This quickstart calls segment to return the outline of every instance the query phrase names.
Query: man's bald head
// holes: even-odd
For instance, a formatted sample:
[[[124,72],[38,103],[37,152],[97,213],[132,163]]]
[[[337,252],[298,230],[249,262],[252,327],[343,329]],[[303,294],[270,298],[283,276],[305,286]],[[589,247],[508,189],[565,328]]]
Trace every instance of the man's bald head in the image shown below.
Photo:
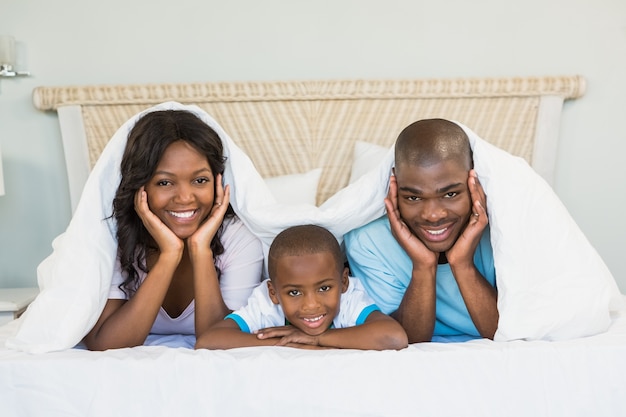
[[[447,160],[456,160],[466,165],[468,171],[473,167],[472,154],[467,135],[461,127],[455,123],[444,119],[424,119],[415,122],[406,127],[399,135],[395,147],[395,159],[396,169],[405,165],[410,166],[427,166]]]

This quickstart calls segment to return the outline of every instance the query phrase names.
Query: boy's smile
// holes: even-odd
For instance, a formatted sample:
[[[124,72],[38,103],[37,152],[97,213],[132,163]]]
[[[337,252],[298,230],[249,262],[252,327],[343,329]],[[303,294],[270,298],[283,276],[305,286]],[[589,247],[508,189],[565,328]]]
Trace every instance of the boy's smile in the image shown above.
[[[329,251],[293,256],[284,256],[276,260],[275,276],[268,282],[269,295],[275,304],[280,304],[289,323],[308,335],[315,336],[320,334],[328,329],[339,312],[341,294],[347,290],[348,284],[348,272],[346,268],[341,273],[337,267],[335,259]]]

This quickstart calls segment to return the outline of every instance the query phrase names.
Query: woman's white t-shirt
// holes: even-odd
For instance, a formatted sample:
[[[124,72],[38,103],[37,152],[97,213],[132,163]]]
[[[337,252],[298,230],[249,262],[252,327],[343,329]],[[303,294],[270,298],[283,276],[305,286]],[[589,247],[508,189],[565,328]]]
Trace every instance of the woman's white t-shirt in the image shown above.
[[[264,256],[261,241],[249,231],[240,219],[235,216],[224,220],[220,241],[224,248],[224,252],[216,258],[216,266],[221,270],[220,285],[223,299],[227,307],[232,310],[238,309],[244,305],[254,289],[260,282],[262,277]],[[172,319],[161,306],[150,333],[155,334],[195,334],[194,324],[195,303],[193,299],[182,314]],[[119,287],[124,280],[119,259],[115,267],[108,299],[128,299],[127,295]],[[144,280],[147,274],[140,272],[139,276],[140,284]]]

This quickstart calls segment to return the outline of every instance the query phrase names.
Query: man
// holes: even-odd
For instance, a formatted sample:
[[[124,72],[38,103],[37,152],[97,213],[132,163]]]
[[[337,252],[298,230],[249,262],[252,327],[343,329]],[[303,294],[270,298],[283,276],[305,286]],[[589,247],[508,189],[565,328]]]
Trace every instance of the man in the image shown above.
[[[498,322],[496,278],[489,232],[485,195],[473,169],[472,153],[467,136],[459,125],[443,119],[419,120],[405,128],[398,137],[395,148],[395,162],[388,195],[385,201],[387,215],[345,235],[346,251],[352,274],[360,279],[379,307],[402,324],[411,343],[435,340],[464,340],[477,337],[493,338]]]

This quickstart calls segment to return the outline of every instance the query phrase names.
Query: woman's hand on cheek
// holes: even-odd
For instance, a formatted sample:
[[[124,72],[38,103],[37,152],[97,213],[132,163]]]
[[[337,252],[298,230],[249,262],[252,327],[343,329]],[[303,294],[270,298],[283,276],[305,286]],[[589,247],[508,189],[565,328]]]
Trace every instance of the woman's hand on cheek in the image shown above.
[[[189,249],[193,252],[200,250],[209,250],[211,242],[222,223],[229,205],[230,193],[230,185],[222,186],[222,175],[218,174],[215,178],[216,184],[216,191],[213,206],[207,218],[193,235],[188,238]]]
[[[143,186],[135,193],[135,210],[149,233],[158,245],[161,253],[167,252],[182,253],[184,246],[184,242],[175,235],[149,208],[147,200],[147,193]]]

